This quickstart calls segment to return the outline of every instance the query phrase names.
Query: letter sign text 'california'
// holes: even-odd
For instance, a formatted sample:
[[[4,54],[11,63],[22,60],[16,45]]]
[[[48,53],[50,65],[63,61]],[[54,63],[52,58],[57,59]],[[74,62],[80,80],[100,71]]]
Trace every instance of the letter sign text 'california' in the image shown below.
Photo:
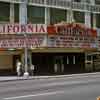
[[[9,34],[22,33],[22,34],[25,33],[31,33],[29,34],[36,33],[47,33],[47,28],[45,24],[25,24],[27,25],[21,24],[0,24],[0,34]]]

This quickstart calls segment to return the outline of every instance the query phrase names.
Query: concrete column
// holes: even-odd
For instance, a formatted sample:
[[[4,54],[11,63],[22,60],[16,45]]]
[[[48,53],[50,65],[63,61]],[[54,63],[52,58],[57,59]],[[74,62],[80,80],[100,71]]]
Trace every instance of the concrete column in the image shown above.
[[[46,25],[50,24],[50,8],[45,7],[45,23]]]
[[[87,12],[85,12],[85,25],[90,28],[91,28],[91,13]]]
[[[50,8],[45,7],[45,24],[48,25],[50,24]],[[44,46],[47,47],[48,43],[48,35],[45,35]]]
[[[75,56],[73,56],[73,64],[75,64]]]
[[[93,27],[95,30],[96,26],[96,15],[97,14],[93,13]]]
[[[69,57],[67,55],[67,64],[69,64]]]
[[[19,20],[20,24],[26,24],[27,22],[27,5],[24,3],[20,3],[19,6]]]
[[[21,57],[22,64],[24,64],[24,54],[22,54]]]
[[[71,10],[67,10],[67,23],[75,22],[74,18],[74,14],[72,10],[70,9]]]
[[[87,70],[87,53],[85,53],[85,70]]]
[[[91,28],[91,12],[85,12],[85,25],[90,28]],[[85,2],[89,3],[90,2],[93,6],[95,4],[95,0],[87,0],[89,1],[85,0],[84,1],[82,0],[81,1],[81,2]],[[93,23],[94,23],[94,22],[93,21]]]
[[[71,22],[70,21],[70,10],[67,10],[67,17],[66,15],[67,23]]]
[[[10,3],[10,23],[14,23],[14,4],[12,3]]]
[[[61,68],[62,74],[64,72],[64,68],[63,57],[61,59]]]
[[[93,28],[96,28],[96,15],[97,14],[93,13]],[[90,0],[90,3],[93,5],[95,5],[95,0]]]

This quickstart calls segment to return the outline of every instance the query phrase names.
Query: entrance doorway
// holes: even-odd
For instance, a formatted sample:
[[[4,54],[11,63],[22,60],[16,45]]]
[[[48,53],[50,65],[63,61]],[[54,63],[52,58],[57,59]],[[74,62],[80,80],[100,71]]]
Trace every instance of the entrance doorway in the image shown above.
[[[63,57],[65,56],[54,56],[55,63],[54,64],[54,72],[57,74],[62,74],[64,71],[64,64]]]
[[[85,58],[84,53],[76,53],[74,54],[73,53],[65,55],[63,59],[64,65],[64,74],[68,73],[67,74],[81,73],[85,72],[85,62],[84,64]]]
[[[21,62],[21,56],[19,55],[13,55],[13,74],[16,74],[16,61],[19,59]]]
[[[35,69],[36,75],[45,75],[60,74],[67,74],[80,73],[84,72],[84,62],[85,58],[84,53],[32,53],[32,64],[35,65]]]

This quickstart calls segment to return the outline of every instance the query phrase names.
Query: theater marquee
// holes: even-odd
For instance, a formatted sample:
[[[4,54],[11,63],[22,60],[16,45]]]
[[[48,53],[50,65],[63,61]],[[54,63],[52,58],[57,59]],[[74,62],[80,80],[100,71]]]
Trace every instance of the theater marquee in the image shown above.
[[[0,24],[0,34],[13,34],[18,33],[16,34],[21,33],[21,34],[24,33],[32,33],[30,34],[34,33],[37,34],[35,33],[40,33],[38,34],[43,33],[47,33],[47,26],[44,24],[25,24],[27,25],[21,24]]]
[[[28,35],[26,39],[23,35],[9,35],[11,36],[7,35],[3,35],[5,36],[0,35],[0,48],[22,48],[26,47],[30,48],[39,47],[45,47],[46,45],[45,39],[46,41],[45,36],[46,35]]]
[[[48,46],[51,47],[58,47],[73,48],[97,48],[97,31],[93,29],[85,27],[84,25],[76,23],[68,23],[70,24],[66,23],[68,24],[64,23],[66,24],[57,24],[53,26],[48,27],[49,31],[48,36]]]

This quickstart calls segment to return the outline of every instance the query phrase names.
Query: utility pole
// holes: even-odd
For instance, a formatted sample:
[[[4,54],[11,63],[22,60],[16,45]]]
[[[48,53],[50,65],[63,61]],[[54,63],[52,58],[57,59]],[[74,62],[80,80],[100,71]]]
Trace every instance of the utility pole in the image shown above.
[[[23,3],[20,4],[20,24],[26,25],[27,23],[27,6],[28,0],[24,0]],[[24,55],[24,71],[25,69],[24,76],[26,78],[28,78],[29,75],[28,70],[28,61],[27,63],[28,55],[28,50],[26,41],[27,39],[27,33],[24,33],[25,41]]]
[[[25,45],[24,54],[25,64],[25,68],[24,77],[28,78],[29,77],[28,68],[28,60],[27,62],[28,58],[28,54],[27,41],[26,43],[27,37],[27,33],[24,34],[25,38]],[[25,24],[27,24],[27,6],[28,0],[25,0],[25,1],[24,5],[25,3],[24,8],[25,6],[24,10],[25,8]]]

